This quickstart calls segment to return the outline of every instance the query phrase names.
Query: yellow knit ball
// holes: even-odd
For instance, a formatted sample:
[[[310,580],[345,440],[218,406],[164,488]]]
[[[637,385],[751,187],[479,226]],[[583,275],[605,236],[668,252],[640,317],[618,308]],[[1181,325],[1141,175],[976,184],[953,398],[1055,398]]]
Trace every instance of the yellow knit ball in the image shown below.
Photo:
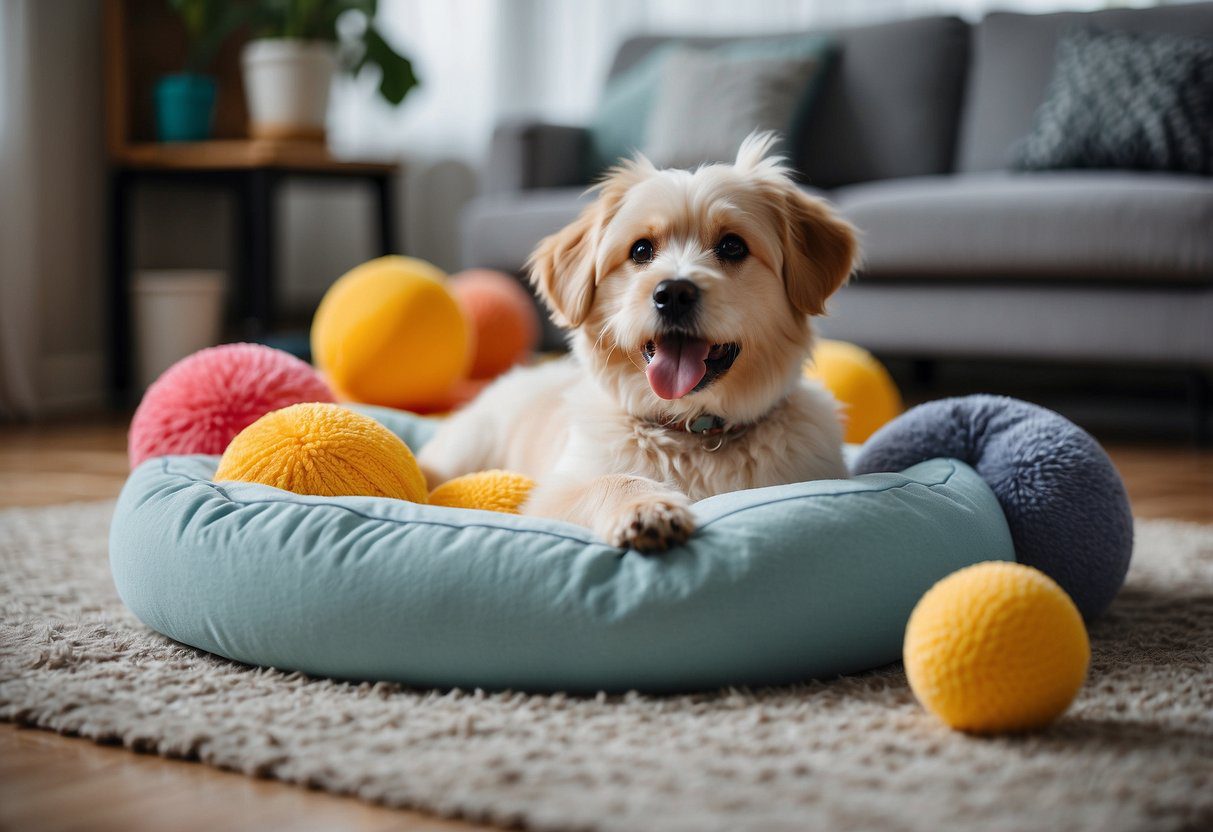
[[[502,470],[490,470],[465,475],[451,480],[439,486],[430,494],[429,501],[431,505],[487,510],[519,515],[521,507],[536,484],[524,475]]]
[[[975,733],[992,733],[1028,730],[1045,726],[1066,710],[1083,684],[1090,658],[1089,641],[1082,619],[1072,600],[1053,580],[1034,568],[1010,562],[986,562],[959,570],[935,584],[917,604],[908,622],[903,651],[905,670],[918,701],[952,728]]]
[[[445,273],[425,261],[401,256],[385,256],[360,265],[335,282],[321,301],[312,324],[311,339],[314,362],[337,392],[345,399],[404,409],[431,409],[432,403],[442,401],[450,389],[467,375],[472,356],[471,329],[457,302],[444,284]]]
[[[261,483],[297,493],[324,496],[369,496],[388,497],[420,503],[427,502],[426,482],[415,459],[404,442],[374,419],[334,404],[310,403],[294,405],[266,414],[239,433],[224,452],[214,480]]]
[[[820,381],[844,407],[845,439],[848,443],[862,443],[883,425],[900,415],[903,409],[901,396],[887,369],[868,351],[851,343],[823,339],[817,342],[811,361],[806,364],[804,373],[806,377]]]

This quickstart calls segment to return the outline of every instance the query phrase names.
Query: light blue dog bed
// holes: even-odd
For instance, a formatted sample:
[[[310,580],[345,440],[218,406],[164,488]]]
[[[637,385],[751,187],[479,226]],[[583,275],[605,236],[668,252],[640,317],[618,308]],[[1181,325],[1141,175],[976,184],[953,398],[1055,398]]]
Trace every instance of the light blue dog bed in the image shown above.
[[[134,471],[119,500],[111,532],[111,567],[123,602],[148,626],[174,639],[238,661],[346,679],[396,681],[421,686],[570,691],[667,691],[781,683],[860,671],[898,660],[907,616],[926,588],[954,570],[983,560],[1014,560],[1012,537],[997,497],[971,466],[954,459],[930,459],[902,471],[730,493],[696,503],[699,528],[687,544],[655,557],[609,547],[582,527],[553,521],[371,498],[306,497],[259,485],[212,482],[216,456],[151,458]],[[391,411],[364,408],[417,449],[432,430],[429,422]]]

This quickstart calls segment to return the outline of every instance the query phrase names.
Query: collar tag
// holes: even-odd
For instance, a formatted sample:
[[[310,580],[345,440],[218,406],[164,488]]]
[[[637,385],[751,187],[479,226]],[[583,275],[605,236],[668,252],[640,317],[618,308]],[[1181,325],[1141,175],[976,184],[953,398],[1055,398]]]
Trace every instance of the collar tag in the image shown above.
[[[687,423],[687,430],[692,433],[699,434],[705,434],[715,431],[719,431],[723,429],[724,425],[724,420],[717,416],[709,414],[702,414]]]

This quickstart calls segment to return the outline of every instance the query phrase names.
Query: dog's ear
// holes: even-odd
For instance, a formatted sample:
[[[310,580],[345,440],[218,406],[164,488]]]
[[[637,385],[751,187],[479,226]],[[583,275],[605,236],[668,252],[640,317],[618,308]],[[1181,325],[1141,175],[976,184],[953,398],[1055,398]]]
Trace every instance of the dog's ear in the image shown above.
[[[550,310],[556,323],[567,328],[575,328],[585,321],[591,308],[597,284],[612,265],[609,257],[601,256],[599,243],[607,226],[615,215],[629,189],[656,171],[651,161],[638,154],[633,158],[610,168],[592,190],[598,193],[597,199],[583,210],[577,219],[560,231],[543,239],[528,260],[527,269],[531,283]]]
[[[856,231],[850,224],[840,218],[822,201],[806,194],[790,182],[783,187],[784,220],[785,224],[783,277],[788,298],[795,309],[806,315],[824,314],[826,300],[846,282],[857,264],[858,246]]]
[[[597,279],[596,250],[601,228],[602,209],[600,200],[586,207],[570,225],[542,240],[528,261],[529,280],[551,312],[554,321],[562,327],[575,328],[584,321],[591,308]]]

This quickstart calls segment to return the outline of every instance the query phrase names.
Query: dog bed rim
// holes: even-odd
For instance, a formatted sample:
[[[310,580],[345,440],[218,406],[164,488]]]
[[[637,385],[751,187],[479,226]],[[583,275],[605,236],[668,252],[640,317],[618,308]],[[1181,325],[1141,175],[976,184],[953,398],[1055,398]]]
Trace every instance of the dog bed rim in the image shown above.
[[[483,520],[459,523],[434,519],[381,517],[363,512],[343,502],[349,500],[375,500],[391,504],[405,502],[386,497],[328,497],[317,495],[303,495],[264,485],[256,486],[290,496],[278,499],[251,499],[235,497],[229,493],[223,482],[200,477],[172,468],[173,462],[182,459],[219,460],[217,455],[171,455],[146,460],[139,467],[160,465],[162,473],[209,487],[231,504],[242,506],[282,503],[320,508],[337,508],[367,520],[397,524],[431,525],[452,528],[485,528],[521,533],[545,534],[585,545],[597,545],[626,552],[629,548],[611,546],[587,529],[585,537],[547,529],[488,523]],[[960,465],[968,465],[954,458],[939,458],[922,462],[941,462],[949,465],[945,474],[932,483],[908,478],[877,489],[872,489],[788,495],[765,501],[745,504],[716,515],[696,526],[696,533],[739,513],[808,498],[835,498],[849,496],[857,493],[876,494],[915,486],[936,489],[949,486]],[[496,512],[414,503],[427,509],[442,512],[473,512],[477,515],[492,515],[503,520],[518,519],[527,520],[538,519],[525,515],[513,515]],[[825,480],[797,483],[742,490],[748,493],[787,488],[814,482],[819,483]],[[718,499],[721,494],[692,503],[693,508]],[[549,520],[574,528],[580,528],[575,524]],[[885,472],[897,476],[904,476],[904,472]],[[836,482],[851,482],[856,478],[850,478]]]

